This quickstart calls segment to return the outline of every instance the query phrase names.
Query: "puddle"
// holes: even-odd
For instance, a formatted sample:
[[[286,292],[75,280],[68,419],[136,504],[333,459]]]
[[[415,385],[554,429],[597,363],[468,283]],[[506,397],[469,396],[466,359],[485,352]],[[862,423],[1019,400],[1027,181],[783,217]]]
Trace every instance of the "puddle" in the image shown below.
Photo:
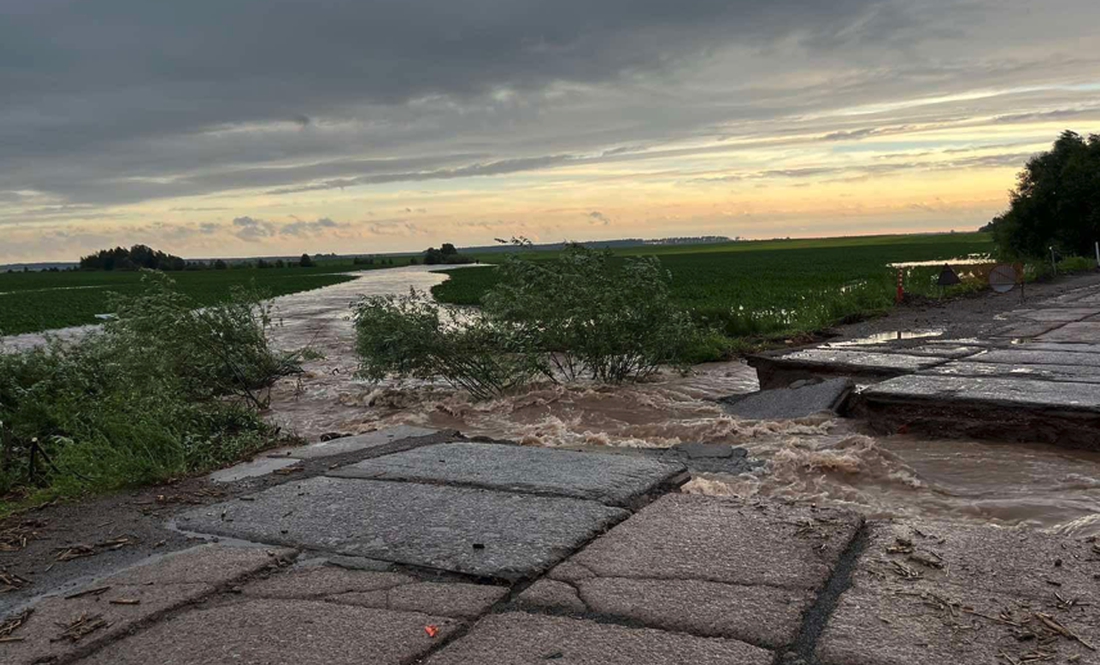
[[[922,339],[943,336],[944,330],[902,331],[898,330],[872,334],[861,338],[828,343],[827,346],[831,348],[880,344],[884,344],[892,341],[918,339]]]

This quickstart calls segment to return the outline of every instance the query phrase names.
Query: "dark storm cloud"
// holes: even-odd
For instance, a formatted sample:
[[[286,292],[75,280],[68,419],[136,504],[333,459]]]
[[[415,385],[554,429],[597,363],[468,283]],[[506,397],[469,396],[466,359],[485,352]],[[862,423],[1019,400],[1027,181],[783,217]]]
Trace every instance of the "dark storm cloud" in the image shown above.
[[[363,104],[393,107],[438,95],[468,100],[501,88],[532,91],[560,81],[599,83],[672,68],[719,45],[740,41],[763,46],[787,37],[803,39],[851,30],[876,3],[872,0],[781,0],[774,2],[711,0],[671,3],[664,0],[422,0],[331,1],[320,4],[303,0],[192,0],[175,4],[142,0],[9,0],[0,10],[0,171],[68,158],[100,160],[100,173],[78,162],[55,182],[37,182],[40,187],[82,198],[105,185],[103,168],[115,167],[120,175],[157,174],[167,167],[210,164],[217,147],[186,159],[187,145],[154,153],[147,144],[215,127],[283,121],[308,135],[318,129],[317,116],[353,117]],[[245,162],[295,154],[340,155],[339,138],[328,144],[316,135],[300,137],[303,145],[265,149],[246,141]],[[155,196],[172,195],[172,187],[134,186]],[[0,190],[19,185],[23,179],[11,176],[0,181]],[[117,183],[112,188],[124,202],[135,195]],[[385,175],[362,182],[390,182]]]
[[[51,204],[110,205],[249,189],[285,195],[367,185],[499,176],[598,161],[648,160],[726,148],[662,149],[663,144],[704,135],[779,137],[808,133],[837,143],[875,137],[905,126],[868,117],[817,117],[822,110],[920,96],[1062,79],[1085,80],[1097,63],[1088,48],[1076,48],[1072,58],[1042,46],[1074,43],[1073,30],[1087,30],[1098,11],[1087,0],[1059,0],[1039,17],[1024,0],[598,0],[261,0],[162,2],[140,0],[7,0],[0,5],[0,201],[18,203],[27,189],[52,197]],[[976,100],[960,111],[1012,119],[1001,106]],[[953,116],[943,108],[914,114],[918,121],[943,122]],[[257,225],[235,227],[242,236],[255,239],[267,230]],[[0,220],[36,218],[0,210]],[[1006,43],[1014,46],[1011,55],[989,55]],[[753,58],[751,68],[738,68],[742,58]],[[1034,109],[1016,109],[1020,121]]]

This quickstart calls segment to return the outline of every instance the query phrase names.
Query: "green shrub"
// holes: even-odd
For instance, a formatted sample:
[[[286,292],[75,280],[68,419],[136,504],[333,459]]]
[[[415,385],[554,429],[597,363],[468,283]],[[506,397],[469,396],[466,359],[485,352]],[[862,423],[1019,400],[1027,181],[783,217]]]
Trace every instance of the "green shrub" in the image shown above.
[[[698,335],[689,317],[670,302],[667,273],[654,258],[641,258],[612,262],[609,254],[575,247],[565,250],[557,261],[535,262],[514,258],[499,267],[499,281],[485,297],[482,309],[476,312],[442,308],[428,296],[414,291],[406,296],[368,297],[354,306],[361,374],[375,381],[389,375],[429,378],[438,376],[484,400],[530,382],[537,375],[553,381],[574,381],[583,377],[614,384],[643,379],[665,364],[683,364]]]
[[[119,303],[116,320],[77,343],[52,342],[41,348],[0,354],[0,495],[19,489],[45,488],[64,495],[89,490],[105,490],[163,480],[224,465],[271,444],[277,433],[258,416],[266,400],[261,391],[279,377],[299,371],[298,354],[279,354],[268,348],[265,331],[270,323],[265,306],[254,296],[240,291],[232,301],[201,309],[172,289],[172,281],[158,274],[147,277],[143,293]]]
[[[500,281],[484,298],[485,317],[506,329],[538,358],[536,364],[547,378],[573,381],[584,376],[602,382],[616,384],[649,376],[662,364],[677,364],[697,334],[688,316],[671,302],[669,291],[670,276],[655,257],[636,257],[613,261],[612,253],[571,245],[554,261],[527,261],[515,255],[498,268]]]
[[[478,400],[499,395],[527,381],[534,371],[528,354],[516,346],[516,339],[509,330],[498,328],[477,315],[460,321],[456,311],[442,308],[427,295],[411,289],[407,296],[374,296],[362,298],[355,306],[353,315],[357,337],[357,349],[361,362],[360,373],[375,382],[389,375],[427,379],[442,377],[456,387],[467,390]]]

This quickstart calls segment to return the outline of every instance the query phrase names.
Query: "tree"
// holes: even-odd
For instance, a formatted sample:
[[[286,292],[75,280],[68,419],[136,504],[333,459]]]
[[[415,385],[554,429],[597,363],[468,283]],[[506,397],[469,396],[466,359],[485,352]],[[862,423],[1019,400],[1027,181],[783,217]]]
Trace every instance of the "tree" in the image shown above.
[[[310,268],[315,266],[314,262],[312,258],[307,254],[303,253],[299,261],[299,266],[305,268]]]
[[[141,244],[137,244],[128,249],[120,247],[112,249],[106,249],[87,256],[81,257],[79,265],[81,270],[105,270],[103,271],[145,269],[167,271],[181,271],[187,269],[187,263],[183,258],[162,252]]]
[[[445,262],[445,256],[441,250],[433,247],[431,247],[424,252],[424,265],[437,265]]]
[[[457,255],[458,252],[454,245],[450,243],[442,243],[440,250],[441,254],[446,257],[451,256]]]
[[[227,263],[221,259],[217,259],[214,263],[214,269],[219,270],[226,270],[228,267]]]
[[[1086,140],[1072,131],[1065,131],[1055,142],[1051,150],[1032,157],[1018,175],[1016,187],[1010,193],[1010,208],[994,219],[990,226],[1000,253],[1010,257],[1044,257],[1052,246],[1063,254],[1087,256],[1092,253],[1095,241],[1100,240],[1100,136],[1092,135]]]

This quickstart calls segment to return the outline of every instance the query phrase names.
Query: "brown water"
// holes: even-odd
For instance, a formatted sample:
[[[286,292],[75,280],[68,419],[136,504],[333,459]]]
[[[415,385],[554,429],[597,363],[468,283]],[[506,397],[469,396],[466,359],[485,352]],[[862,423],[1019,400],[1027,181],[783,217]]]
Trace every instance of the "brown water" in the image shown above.
[[[907,436],[873,437],[859,431],[857,422],[819,418],[786,422],[747,422],[726,415],[713,400],[726,395],[757,390],[755,371],[740,362],[706,364],[687,377],[668,372],[645,384],[617,388],[540,386],[516,396],[477,404],[442,383],[391,382],[375,385],[354,379],[356,364],[348,305],[361,294],[405,293],[411,285],[424,290],[446,278],[416,267],[366,273],[358,280],[277,299],[276,306],[283,319],[273,334],[275,343],[288,348],[311,344],[327,356],[308,365],[305,377],[278,385],[273,392],[272,418],[311,441],[326,432],[360,432],[399,423],[458,429],[465,434],[511,439],[530,445],[577,447],[662,447],[688,441],[724,442],[746,447],[752,456],[765,461],[765,467],[741,476],[710,475],[694,479],[685,490],[709,494],[780,497],[853,508],[872,516],[944,519],[1042,527],[1082,535],[1100,532],[1100,454],[1062,450],[1052,446],[928,440]]]

